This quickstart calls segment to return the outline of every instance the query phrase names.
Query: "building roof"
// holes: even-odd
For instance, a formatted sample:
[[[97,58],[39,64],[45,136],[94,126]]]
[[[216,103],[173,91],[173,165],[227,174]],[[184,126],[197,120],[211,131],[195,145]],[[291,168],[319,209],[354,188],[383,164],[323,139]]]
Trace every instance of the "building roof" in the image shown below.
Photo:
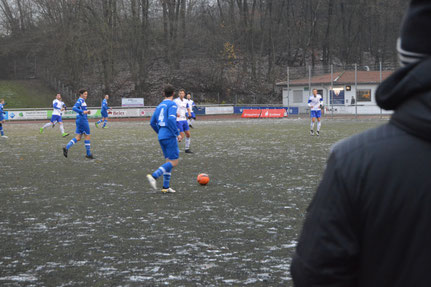
[[[357,71],[357,84],[380,84],[380,71]],[[341,71],[333,74],[333,81],[334,85],[355,85],[355,71]],[[331,85],[331,73],[311,77],[311,84],[314,85],[318,84]],[[308,77],[304,78],[290,81],[290,86],[301,86],[308,85],[309,81]],[[391,75],[395,71],[382,71],[382,80],[384,80]],[[286,81],[276,83],[277,86],[287,86],[287,81]]]

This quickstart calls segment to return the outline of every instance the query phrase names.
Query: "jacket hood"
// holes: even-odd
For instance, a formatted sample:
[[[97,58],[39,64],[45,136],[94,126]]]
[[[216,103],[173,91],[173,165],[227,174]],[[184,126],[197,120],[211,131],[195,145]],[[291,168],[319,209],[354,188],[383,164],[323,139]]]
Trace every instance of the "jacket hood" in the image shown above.
[[[396,110],[391,119],[391,122],[399,127],[409,133],[427,140],[431,141],[431,57],[417,63],[408,65],[400,69],[393,74],[382,83],[377,90],[376,95],[376,100],[379,106],[386,110]]]

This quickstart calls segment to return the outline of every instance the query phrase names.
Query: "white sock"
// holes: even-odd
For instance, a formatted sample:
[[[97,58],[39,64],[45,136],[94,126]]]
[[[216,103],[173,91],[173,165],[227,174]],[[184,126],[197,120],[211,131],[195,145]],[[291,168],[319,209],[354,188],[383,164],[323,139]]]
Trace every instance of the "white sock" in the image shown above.
[[[187,138],[186,136],[185,144],[185,148],[187,151],[190,147],[191,138]]]
[[[320,131],[321,124],[320,120],[317,124],[317,131]]]
[[[46,127],[52,126],[52,123],[46,123],[43,127],[43,129],[48,128]]]
[[[190,124],[193,125],[194,121],[194,119],[190,119]]]
[[[64,133],[64,129],[63,124],[60,124],[60,130],[62,134]]]
[[[312,121],[310,126],[310,130],[314,130],[314,122]]]

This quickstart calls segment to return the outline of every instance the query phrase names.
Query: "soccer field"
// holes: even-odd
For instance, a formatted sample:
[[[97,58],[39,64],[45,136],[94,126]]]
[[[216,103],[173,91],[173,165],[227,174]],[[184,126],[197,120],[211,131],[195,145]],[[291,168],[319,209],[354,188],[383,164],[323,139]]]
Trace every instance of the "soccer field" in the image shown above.
[[[338,140],[386,122],[382,120],[323,120],[321,137],[309,136],[309,119],[269,120],[238,120],[197,121],[192,131],[192,154],[184,154],[184,143],[180,144],[180,164],[172,173],[171,187],[178,191],[174,194],[163,194],[150,189],[145,176],[159,167],[163,160],[157,138],[147,122],[109,122],[109,129],[96,129],[91,122],[93,161],[86,160],[83,140],[71,148],[67,159],[63,157],[62,148],[72,137],[62,138],[57,126],[39,135],[40,123],[5,124],[5,130],[10,139],[0,141],[0,286],[149,286],[170,284],[174,286],[277,285],[292,286],[289,269],[291,259],[305,212],[323,171],[330,147]],[[198,173],[208,173],[211,180],[207,186],[201,186],[195,181]],[[66,122],[65,129],[73,134],[75,122]]]

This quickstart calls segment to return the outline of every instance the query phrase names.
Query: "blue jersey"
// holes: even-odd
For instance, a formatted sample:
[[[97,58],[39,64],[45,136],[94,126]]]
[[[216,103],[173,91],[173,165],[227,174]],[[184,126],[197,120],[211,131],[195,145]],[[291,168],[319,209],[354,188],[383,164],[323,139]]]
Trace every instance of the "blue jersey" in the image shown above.
[[[0,104],[0,120],[3,120],[4,118],[4,116],[2,116],[6,113],[3,111],[4,107],[3,104]]]
[[[177,106],[174,101],[167,99],[159,104],[156,109],[151,119],[150,124],[155,131],[158,135],[158,139],[161,140],[176,137],[180,134],[177,127]]]
[[[87,105],[84,99],[83,98],[79,98],[73,107],[73,112],[74,110],[77,114],[78,113],[76,118],[78,122],[79,121],[88,121],[87,116],[87,114],[84,114],[84,111],[87,111]]]
[[[108,111],[106,110],[111,109],[108,105],[107,99],[104,99],[102,102],[101,110],[104,111]]]

